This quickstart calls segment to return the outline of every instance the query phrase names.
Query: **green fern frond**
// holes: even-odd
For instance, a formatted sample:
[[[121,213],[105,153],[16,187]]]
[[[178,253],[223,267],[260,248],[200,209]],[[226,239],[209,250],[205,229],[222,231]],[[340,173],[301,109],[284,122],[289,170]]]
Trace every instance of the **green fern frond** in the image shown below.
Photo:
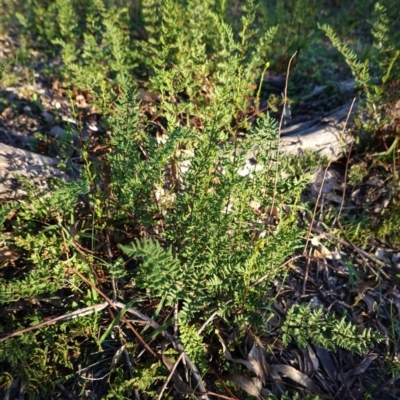
[[[319,28],[323,30],[328,38],[329,38],[332,44],[344,57],[346,62],[350,68],[355,80],[357,86],[362,89],[368,94],[369,90],[368,85],[371,79],[369,71],[369,63],[368,59],[363,62],[359,61],[358,55],[339,39],[333,30],[329,25],[325,24],[323,25],[319,25]]]
[[[179,329],[180,333],[179,338],[182,343],[186,353],[190,356],[191,359],[200,370],[204,373],[207,367],[206,359],[205,356],[206,354],[203,342],[203,338],[197,333],[195,326],[190,326],[183,322],[179,323]]]
[[[330,313],[326,315],[321,307],[312,310],[307,303],[299,306],[293,306],[288,310],[285,321],[282,327],[282,338],[286,347],[293,338],[301,348],[305,348],[310,341],[316,345],[323,347],[329,350],[333,350],[338,346],[343,348],[360,354],[368,350],[375,343],[379,343],[384,337],[378,332],[374,332],[369,328],[364,329],[360,332],[359,328],[346,319],[346,315],[339,319],[334,314]]]
[[[375,59],[382,82],[384,84],[390,80],[398,79],[400,75],[399,68],[395,69],[396,62],[400,57],[400,49],[398,45],[396,47],[396,37],[398,37],[398,33],[395,35],[390,28],[392,24],[389,18],[387,10],[385,6],[378,2],[375,5],[373,19],[371,23],[372,27],[371,32],[374,38],[373,43],[374,48],[376,49],[378,54]]]

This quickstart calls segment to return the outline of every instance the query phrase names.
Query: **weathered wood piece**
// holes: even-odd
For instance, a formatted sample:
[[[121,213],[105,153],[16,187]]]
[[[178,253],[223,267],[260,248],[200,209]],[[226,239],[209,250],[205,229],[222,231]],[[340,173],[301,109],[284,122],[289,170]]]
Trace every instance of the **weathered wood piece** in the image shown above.
[[[336,160],[343,156],[353,140],[350,134],[350,129],[353,125],[353,117],[357,107],[353,106],[349,103],[320,118],[309,121],[282,129],[280,151],[285,154],[301,155],[306,150],[312,150],[322,156],[327,156],[329,159]],[[348,121],[346,126],[346,119]]]

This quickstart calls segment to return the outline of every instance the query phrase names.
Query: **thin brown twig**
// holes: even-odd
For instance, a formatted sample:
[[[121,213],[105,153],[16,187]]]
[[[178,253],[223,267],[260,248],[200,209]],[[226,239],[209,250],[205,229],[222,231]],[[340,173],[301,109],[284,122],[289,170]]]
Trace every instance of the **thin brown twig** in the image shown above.
[[[313,212],[311,218],[310,226],[308,230],[306,238],[306,242],[303,253],[306,254],[308,245],[310,240],[310,236],[312,229],[313,225],[314,227],[315,215],[316,215],[322,193],[324,186],[325,179],[329,168],[331,164],[331,160],[329,160],[328,164],[324,170],[324,174],[320,183],[320,187],[318,192],[316,201]]]
[[[304,253],[300,255],[294,256],[282,263],[278,268],[278,270],[288,264],[297,259],[304,257]],[[267,274],[261,277],[251,284],[252,287],[256,286],[270,276],[270,273]]]
[[[310,240],[310,236],[314,223],[315,217],[322,193],[327,173],[330,166],[333,160],[333,154],[324,171],[324,174],[321,182],[313,212],[312,217],[309,228],[307,233],[306,242],[303,253],[305,256],[307,253],[307,248]],[[308,257],[306,265],[304,278],[303,282],[302,295],[304,296],[306,293],[306,286],[309,272],[310,260]],[[349,110],[342,132],[344,133],[348,123],[355,101],[354,98]]]
[[[306,249],[306,247],[303,254],[306,258],[307,259],[305,268],[303,284],[302,289],[302,296],[305,296],[306,294],[306,284],[308,279],[310,264],[310,255],[308,255],[305,253]],[[311,250],[310,248],[310,252],[311,254]]]
[[[106,300],[110,305],[113,309],[117,310],[116,303],[114,302],[100,290],[95,286],[84,276],[79,271],[74,268],[71,268],[71,271],[75,273],[87,284],[92,288]],[[129,321],[123,316],[122,315],[121,319],[129,328],[134,334],[140,342],[149,352],[151,354],[157,359],[159,359],[158,355],[151,349],[141,336],[135,329]]]
[[[382,267],[386,266],[385,265],[385,263],[367,252],[359,248],[358,246],[354,245],[348,236],[339,220],[338,222],[339,226],[342,232],[346,238],[348,242],[349,247],[353,248],[361,257],[364,261],[365,263],[365,258],[366,258]],[[383,275],[386,279],[391,280],[391,279],[381,268],[379,273]],[[370,269],[374,275],[378,278],[379,274],[373,270],[374,269],[370,267]],[[366,265],[368,265],[367,262]]]
[[[191,361],[190,357],[186,354],[183,347],[181,343],[169,333],[165,330],[160,333],[164,336],[171,342],[175,349],[179,351],[183,356],[185,360],[189,365],[196,380],[201,393],[202,393],[206,396],[207,392],[201,378],[200,373],[198,369],[195,364]],[[145,321],[147,321],[152,328],[157,329],[160,327],[155,321],[138,311],[132,308],[127,308],[126,311],[136,316]],[[116,301],[113,305],[119,308],[125,308],[126,306],[124,303]]]
[[[206,327],[217,315],[220,310],[220,308],[216,309],[218,310],[215,310],[197,331],[198,334],[201,334]],[[231,299],[224,303],[224,306],[226,306],[230,304],[233,300],[234,299]]]
[[[110,239],[109,234],[109,230],[107,229],[105,233],[106,235],[106,239],[107,249],[108,261],[110,265],[112,262],[112,255]],[[115,302],[117,299],[117,283],[115,278],[111,276],[111,280],[113,292],[113,301]]]
[[[89,315],[94,312],[102,310],[108,306],[107,301],[102,303],[98,304],[82,309],[77,310],[73,312],[56,317],[50,319],[35,325],[6,335],[0,338],[0,342],[8,339],[40,328],[46,326],[55,324],[57,322],[66,321],[84,316]]]
[[[350,156],[353,148],[354,141],[352,141],[350,147],[347,157],[343,187],[343,192],[342,199],[339,210],[337,218],[339,221],[343,207],[345,199],[346,190],[345,190],[348,173],[350,160]],[[356,98],[354,98],[350,107],[350,110],[347,116],[347,118],[345,122],[344,127],[342,131],[342,135],[343,137],[345,133],[345,129],[347,125],[349,117],[356,100]]]
[[[72,267],[70,267],[70,270],[77,274],[81,279],[99,294],[108,302],[113,309],[117,310],[117,307],[114,305],[115,301],[113,301],[107,296],[91,282],[82,274],[79,271]],[[151,349],[142,337],[136,330],[125,316],[122,316],[121,319],[129,328],[132,331],[139,341],[147,350],[151,354],[157,359],[159,358],[155,352]],[[97,280],[99,282],[97,275],[91,265],[87,259],[85,254],[78,248],[74,246],[74,247],[80,254],[85,261],[86,261]],[[63,230],[64,228],[59,223],[61,230],[62,234],[65,245],[67,246],[67,241],[64,235]],[[72,239],[72,244],[75,245],[74,241]],[[111,316],[114,317],[110,309]]]
[[[162,396],[165,391],[167,387],[169,382],[172,378],[180,361],[181,361],[185,354],[186,353],[181,353],[180,355],[173,366],[170,371],[170,373],[161,390],[158,397],[157,396],[157,400],[161,400]],[[237,400],[236,396],[234,398],[219,394],[214,392],[207,391],[203,392],[195,391],[193,393],[195,394],[204,396],[205,395],[209,395],[228,400]]]
[[[228,400],[238,400],[237,397],[230,397],[213,392],[208,391],[206,392],[197,392],[197,391],[193,393],[195,394],[202,395],[206,394],[214,396],[220,398]]]
[[[343,192],[340,206],[339,211],[337,216],[337,220],[339,220],[341,215],[345,200],[346,192],[346,185],[349,167],[350,159],[350,157],[348,157],[346,163],[344,178],[343,183]],[[350,155],[352,151],[353,146],[353,142],[352,142],[350,147],[349,154]]]
[[[79,271],[72,267],[70,267],[70,270],[77,274],[81,279],[99,294],[108,302],[113,309],[117,310],[117,307],[113,304],[115,303],[83,275]],[[151,349],[142,337],[136,330],[132,325],[126,318],[127,317],[122,316],[121,319],[129,328],[134,334],[142,345],[157,359],[159,358],[155,352]],[[76,247],[74,247],[81,255],[85,261],[86,261],[97,280],[99,283],[99,280],[96,273],[86,258],[86,255]],[[67,249],[68,245],[67,240],[64,234],[64,229],[59,221],[59,225],[61,229],[61,233],[66,247]],[[72,241],[73,245],[74,243],[73,239]]]
[[[270,210],[270,217],[272,217],[273,212],[273,208],[275,204],[276,192],[277,182],[278,178],[279,162],[279,144],[282,127],[287,103],[287,92],[289,79],[290,69],[292,61],[298,52],[296,51],[291,57],[288,64],[285,84],[284,93],[284,100],[283,109],[280,120],[278,130],[278,146],[275,164],[275,173],[274,186],[272,202],[272,206]]]
[[[170,381],[175,373],[177,367],[180,362],[183,358],[185,354],[186,353],[182,352],[176,361],[171,369],[169,374],[161,389],[161,390],[157,398],[157,400],[161,400],[164,393]]]
[[[231,390],[225,383],[223,379],[221,378],[217,372],[215,372],[215,374],[217,378],[220,383],[224,388],[227,393],[237,400]]]
[[[364,257],[377,264],[382,267],[384,267],[385,263],[374,256],[363,250],[357,246],[353,244],[342,227],[339,222],[341,229],[347,240],[346,241],[330,233],[326,232],[319,228],[313,227],[312,229],[315,233],[322,234],[336,241],[341,244],[351,248],[357,252],[364,260]],[[381,268],[380,273],[390,280],[390,278]],[[371,271],[378,277],[378,275],[371,267]]]

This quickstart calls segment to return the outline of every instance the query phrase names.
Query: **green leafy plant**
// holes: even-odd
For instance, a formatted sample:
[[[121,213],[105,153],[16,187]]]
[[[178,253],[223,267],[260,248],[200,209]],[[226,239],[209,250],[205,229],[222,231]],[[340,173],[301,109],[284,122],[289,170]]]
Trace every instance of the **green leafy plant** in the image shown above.
[[[281,197],[290,181],[279,180],[274,186],[274,175],[270,177],[271,182],[265,186],[265,172],[256,172],[253,177],[246,176],[242,177],[238,174],[240,164],[244,162],[244,156],[235,158],[233,145],[229,150],[224,149],[225,154],[205,140],[203,135],[196,154],[191,161],[191,166],[184,176],[181,186],[186,189],[177,192],[175,187],[171,190],[175,200],[168,205],[163,234],[169,246],[165,250],[153,239],[137,240],[129,246],[121,246],[122,250],[129,256],[142,259],[141,270],[137,280],[137,284],[150,291],[153,296],[165,297],[170,305],[182,300],[182,318],[188,321],[205,306],[218,300],[219,305],[234,299],[233,306],[256,311],[262,290],[251,284],[266,275],[269,281],[278,271],[273,268],[289,254],[285,251],[287,243],[291,243],[291,249],[300,245],[297,228],[288,220],[280,225],[272,236],[259,220],[256,210],[252,210],[248,203],[252,201],[264,201],[263,207],[268,208],[269,203],[267,191],[276,189]],[[268,169],[269,158],[273,157],[270,150],[263,155]],[[301,182],[292,183],[293,194],[299,191]],[[251,138],[252,143],[258,140],[254,133]],[[263,136],[259,143],[268,143]],[[247,145],[245,139],[240,146]],[[258,133],[264,133],[260,126]],[[137,171],[133,176],[140,176]]]
[[[333,30],[330,26],[325,24],[320,27],[326,34],[333,44],[344,57],[346,62],[350,68],[355,80],[357,87],[365,92],[367,96],[372,96],[368,85],[371,80],[369,69],[369,62],[370,61],[366,60],[362,62],[354,51],[349,48],[346,44],[342,43]]]
[[[384,116],[382,107],[390,97],[390,83],[396,81],[399,77],[400,71],[396,63],[400,56],[400,50],[397,45],[395,39],[397,34],[390,32],[390,19],[388,15],[387,9],[383,4],[378,2],[375,5],[371,32],[373,36],[373,47],[375,51],[371,52],[371,59],[360,60],[358,55],[339,39],[330,26],[326,24],[320,26],[332,43],[344,57],[355,79],[355,83],[365,97],[367,106],[372,115],[375,127],[382,123],[381,121]],[[371,69],[371,62],[373,66]]]
[[[333,350],[338,346],[360,354],[365,351],[376,342],[382,341],[383,337],[380,333],[374,332],[369,328],[365,328],[360,332],[359,328],[346,319],[346,315],[339,319],[332,313],[325,314],[322,307],[318,307],[312,310],[307,303],[301,305],[292,307],[288,310],[285,321],[282,327],[282,339],[286,347],[293,338],[298,343],[301,348],[305,348],[308,342],[327,349]]]
[[[203,373],[206,372],[207,365],[206,360],[206,352],[205,347],[202,336],[198,334],[197,330],[195,326],[190,326],[185,323],[181,323],[179,328],[180,330],[180,339],[187,353]]]

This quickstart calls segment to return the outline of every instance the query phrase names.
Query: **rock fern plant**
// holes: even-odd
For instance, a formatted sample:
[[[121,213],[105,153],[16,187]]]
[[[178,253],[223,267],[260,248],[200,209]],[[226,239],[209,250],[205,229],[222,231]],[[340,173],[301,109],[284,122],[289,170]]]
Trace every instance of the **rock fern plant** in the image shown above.
[[[166,305],[181,303],[180,317],[189,322],[196,316],[205,318],[218,308],[221,315],[234,313],[250,321],[264,300],[265,287],[279,272],[279,264],[301,244],[301,234],[291,216],[281,213],[278,226],[269,223],[269,210],[296,201],[304,182],[281,178],[282,168],[277,175],[275,166],[278,160],[275,123],[267,116],[259,119],[258,125],[241,139],[233,137],[231,142],[229,129],[223,130],[218,121],[232,116],[223,116],[221,110],[217,108],[208,111],[216,114],[211,121],[207,121],[201,134],[193,128],[177,126],[160,146],[147,135],[140,135],[140,118],[125,115],[127,119],[113,120],[114,133],[111,140],[114,144],[114,151],[109,157],[113,182],[111,186],[120,207],[129,212],[136,223],[140,224],[149,232],[158,231],[156,238],[146,236],[120,248],[129,256],[141,259],[140,273],[135,279],[138,285],[149,291],[152,296],[166,299]],[[255,145],[259,145],[258,170],[245,175],[241,174],[248,153]],[[121,116],[127,102],[123,100],[117,106],[117,115]],[[179,172],[185,162],[189,165],[185,173]],[[255,285],[256,280],[264,278],[263,285]],[[137,123],[128,128],[127,121]],[[128,114],[136,111],[128,109]],[[187,160],[187,151],[191,156]]]
[[[283,334],[282,337],[284,345],[287,346],[294,338],[301,348],[305,348],[309,342],[326,349],[333,350],[338,346],[360,354],[368,350],[368,348],[376,342],[382,341],[384,337],[380,334],[369,328],[361,330],[355,325],[346,320],[346,315],[337,319],[333,313],[325,314],[321,306],[313,310],[306,304],[292,307],[288,310],[282,329]]]
[[[260,38],[250,28],[255,14],[250,2],[240,32],[236,35],[207,2],[202,7],[203,18],[212,29],[205,31],[189,24],[181,28],[179,34],[174,31],[174,18],[178,12],[193,18],[199,7],[183,8],[176,2],[166,2],[161,18],[161,29],[148,32],[155,35],[146,51],[153,62],[150,72],[151,91],[159,96],[159,104],[153,104],[153,115],[165,120],[160,141],[154,133],[154,127],[143,118],[133,83],[127,76],[120,80],[120,96],[110,119],[112,152],[108,156],[111,196],[115,201],[115,214],[124,219],[129,214],[131,223],[140,228],[142,237],[120,247],[126,255],[139,260],[139,272],[131,277],[137,288],[145,290],[148,296],[177,309],[180,329],[184,337],[193,332],[192,325],[218,315],[230,326],[256,325],[262,322],[261,307],[268,301],[267,288],[276,276],[285,272],[279,265],[300,246],[302,234],[291,212],[283,213],[283,206],[297,202],[307,179],[283,178],[285,163],[279,160],[277,125],[268,115],[259,115],[255,123],[239,115],[247,109],[248,99],[254,92],[267,61],[264,52],[274,33],[274,28]],[[257,168],[244,169],[249,154],[257,147]],[[191,340],[189,352],[196,356],[204,353],[201,341]],[[277,225],[273,221],[272,212],[279,221]]]
[[[27,201],[14,207],[15,223],[7,225],[9,209],[4,210],[2,221],[8,231],[1,240],[24,256],[24,264],[17,276],[0,282],[0,305],[5,306],[22,301],[24,307],[7,319],[7,329],[22,330],[21,319],[28,325],[40,323],[46,317],[34,309],[38,303],[59,305],[64,312],[98,303],[96,268],[104,267],[106,277],[125,283],[129,280],[135,284],[135,294],[157,300],[161,306],[174,307],[177,312],[177,326],[190,355],[206,371],[204,337],[213,330],[210,323],[200,336],[197,326],[218,315],[230,328],[263,324],[262,309],[269,300],[268,289],[275,277],[286,272],[281,264],[302,244],[303,231],[298,227],[294,213],[307,177],[296,178],[287,169],[287,162],[278,153],[278,125],[268,114],[263,114],[252,100],[268,65],[268,50],[276,32],[274,27],[260,31],[255,24],[256,10],[252,0],[244,2],[240,24],[232,28],[224,2],[187,0],[143,1],[140,24],[136,26],[128,6],[117,8],[102,0],[79,1],[58,0],[44,12],[51,19],[41,31],[41,39],[57,47],[63,64],[63,72],[68,84],[88,92],[106,116],[108,133],[105,143],[110,147],[102,165],[89,161],[86,149],[81,150],[86,163],[79,181],[55,187],[48,198],[32,187]],[[106,351],[105,338],[98,339],[102,316],[95,314],[8,339],[0,351],[0,359],[9,370],[0,383],[9,387],[15,378],[21,378],[31,399],[53,391],[56,384],[76,377],[70,372],[76,360],[92,361],[77,344],[78,339],[91,337],[103,356]],[[120,259],[106,262],[94,256],[97,238],[121,231],[135,237],[120,244],[123,254],[138,261],[134,272]],[[146,379],[159,379],[162,370],[158,364],[151,372],[140,371],[137,377],[125,381],[123,371],[118,368],[110,381],[111,393],[121,397],[131,395],[132,383],[138,388],[151,388]],[[38,23],[42,15],[35,1],[27,4],[37,11],[19,22],[27,28]],[[138,89],[143,83],[155,98],[150,105],[141,100]],[[298,328],[288,325],[285,334],[290,336]],[[257,164],[247,162],[250,151],[254,154]],[[138,27],[146,29],[138,35]]]
[[[335,48],[342,54],[355,79],[355,83],[371,115],[372,129],[373,131],[382,125],[382,121],[385,117],[383,107],[388,101],[392,101],[392,93],[391,86],[396,87],[396,83],[400,76],[399,60],[400,56],[400,49],[398,45],[398,33],[392,29],[391,21],[398,17],[395,9],[390,13],[388,9],[382,2],[377,2],[374,7],[373,19],[371,21],[371,32],[373,39],[371,55],[371,59],[360,60],[360,57],[346,44],[341,41],[330,26],[326,24],[319,26],[326,34]]]

